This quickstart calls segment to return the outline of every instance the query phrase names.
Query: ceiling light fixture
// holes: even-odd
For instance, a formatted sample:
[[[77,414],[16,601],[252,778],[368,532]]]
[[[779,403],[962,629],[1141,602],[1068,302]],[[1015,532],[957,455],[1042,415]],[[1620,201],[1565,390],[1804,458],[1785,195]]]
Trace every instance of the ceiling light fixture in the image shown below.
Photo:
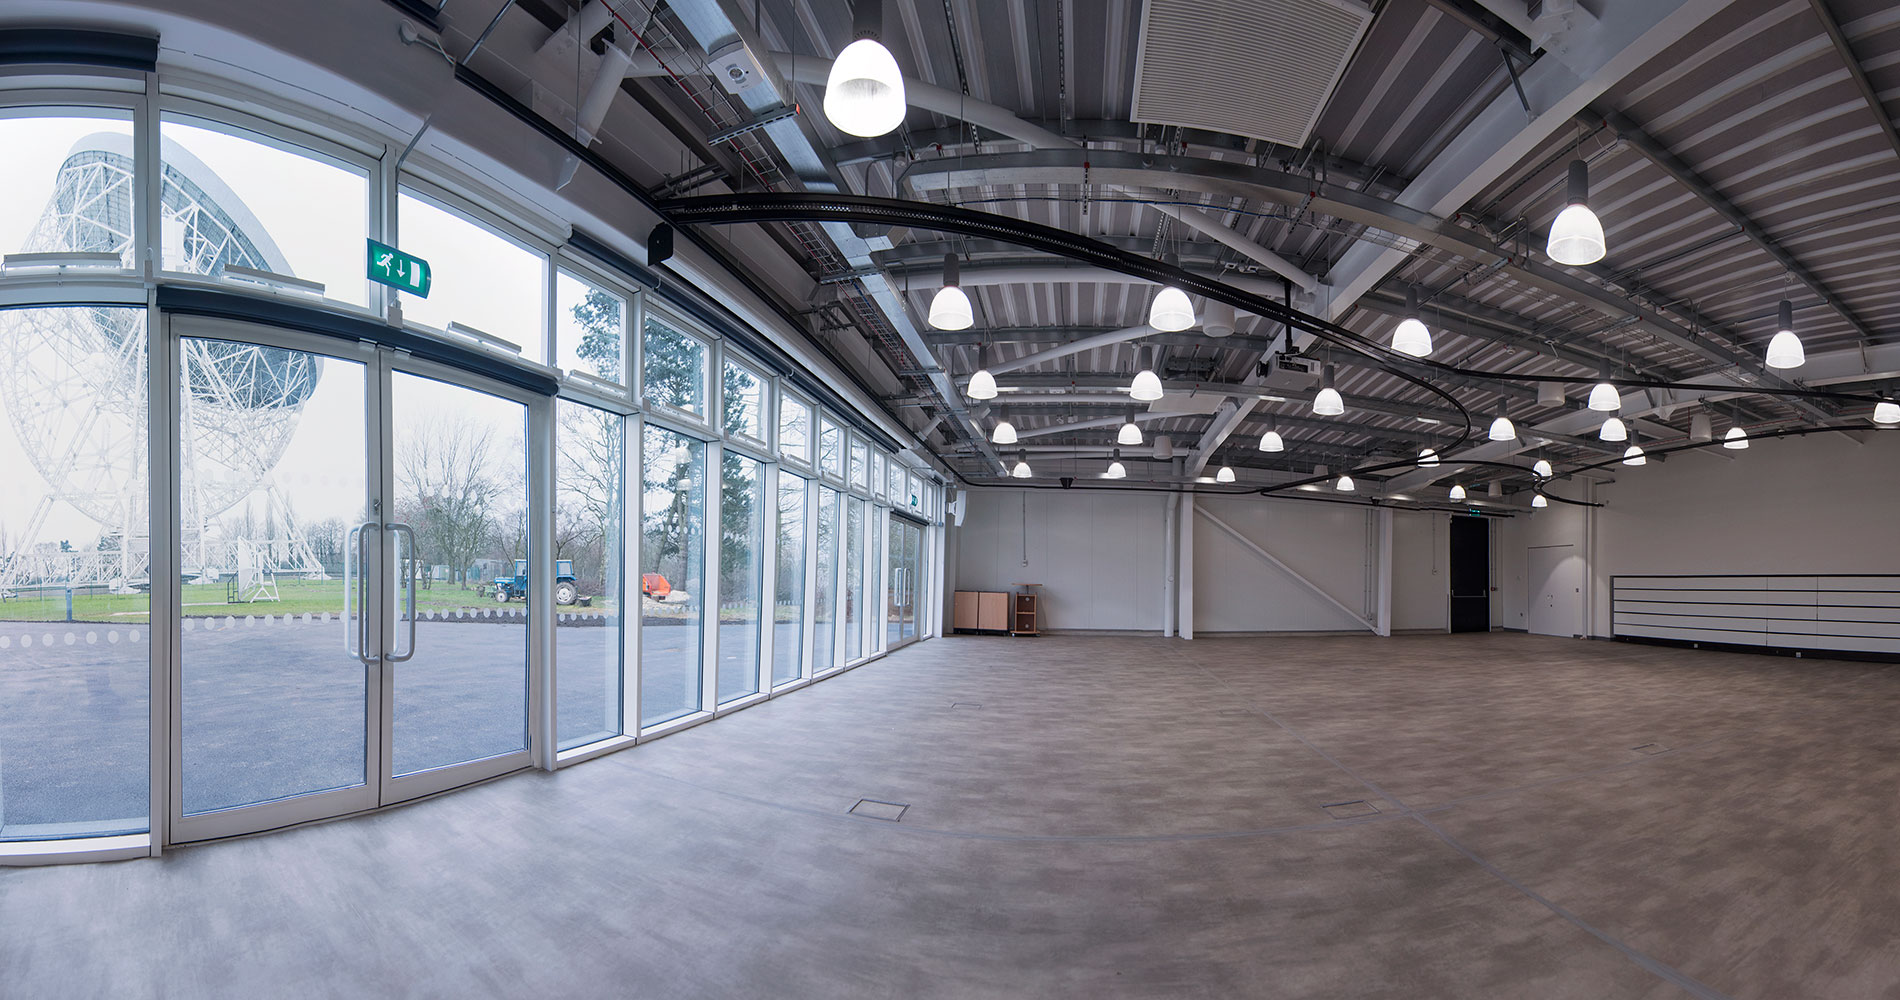
[[[1778,369],[1789,369],[1801,367],[1805,362],[1803,345],[1794,331],[1792,315],[1792,303],[1785,298],[1778,303],[1777,320],[1777,330],[1770,342],[1764,361],[1768,367]]]
[[[1000,419],[992,433],[991,441],[995,444],[1007,445],[1017,443],[1018,439],[1017,431],[1007,419]]]
[[[1188,330],[1194,325],[1195,319],[1192,304],[1185,292],[1171,284],[1165,284],[1151,302],[1148,320],[1149,325],[1159,332],[1178,332]],[[1176,258],[1170,255],[1161,262],[1172,267],[1177,264]]]
[[[1633,430],[1629,435],[1629,445],[1622,458],[1622,464],[1629,466],[1642,466],[1646,464],[1646,456],[1638,441],[1637,434]]]
[[[1429,330],[1419,317],[1418,295],[1415,286],[1408,286],[1406,293],[1406,313],[1393,334],[1392,350],[1414,357],[1424,358],[1432,353],[1433,345]]]
[[[1627,427],[1620,417],[1613,415],[1606,419],[1599,432],[1599,439],[1608,442],[1619,443],[1627,440],[1629,435]]]
[[[1142,401],[1152,401],[1162,399],[1165,393],[1158,377],[1150,368],[1144,368],[1135,375],[1129,390],[1132,399]]]
[[[1533,474],[1544,479],[1548,479],[1552,478],[1554,471],[1552,466],[1547,460],[1540,458],[1534,464],[1532,468]]]
[[[1708,443],[1713,440],[1712,423],[1709,414],[1705,412],[1692,413],[1689,434],[1689,440],[1694,443]]]
[[[1547,255],[1555,262],[1570,266],[1583,266],[1602,260],[1606,253],[1606,243],[1600,220],[1588,206],[1588,167],[1584,160],[1576,159],[1569,163],[1565,206],[1552,223],[1547,243]]]
[[[986,349],[984,345],[978,344],[978,369],[972,376],[965,390],[967,397],[977,400],[986,400],[995,398],[998,394],[998,386],[993,376],[987,369],[985,361]]]
[[[1135,422],[1132,414],[1119,429],[1116,440],[1118,445],[1135,446],[1142,444],[1143,438],[1141,429]]]
[[[1873,411],[1872,418],[1875,423],[1885,425],[1900,424],[1900,404],[1888,399],[1884,399],[1876,403]]]
[[[1340,492],[1350,493],[1355,491],[1355,485],[1350,475],[1341,475],[1338,479],[1335,485],[1335,489]]]
[[[1546,497],[1540,492],[1535,494],[1531,502],[1531,507],[1536,508],[1545,508],[1549,505]]]
[[[1286,449],[1284,442],[1277,430],[1277,421],[1269,417],[1268,425],[1260,440],[1258,448],[1263,452],[1282,452]]]
[[[1500,401],[1496,416],[1489,429],[1488,438],[1493,441],[1510,441],[1518,439],[1514,425],[1506,414],[1505,402]]]
[[[1440,466],[1440,459],[1434,449],[1429,447],[1422,450],[1419,454],[1417,465],[1422,468],[1434,468]]]
[[[825,117],[840,130],[859,137],[872,138],[890,133],[901,125],[908,110],[902,75],[892,54],[881,42],[882,0],[870,0],[854,4],[854,41],[839,53],[830,70],[823,99]]]
[[[1312,413],[1323,416],[1337,416],[1344,413],[1343,399],[1334,387],[1335,367],[1329,364],[1323,367],[1321,386],[1312,403]]]
[[[1216,482],[1221,483],[1231,483],[1235,481],[1235,474],[1232,468],[1225,465],[1219,468],[1215,477]]]
[[[1745,430],[1738,425],[1730,428],[1724,435],[1722,445],[1725,449],[1738,450],[1745,450],[1750,446]]]
[[[1449,499],[1455,501],[1464,501],[1467,495],[1463,485],[1455,484],[1450,487],[1449,494]]]
[[[1120,448],[1115,448],[1112,454],[1112,459],[1107,469],[1103,475],[1104,479],[1122,479],[1126,477],[1126,470],[1120,459]]]
[[[1601,380],[1592,387],[1587,403],[1588,408],[1595,411],[1608,412],[1620,409],[1620,394],[1616,387],[1609,382],[1610,372],[1609,366],[1605,364],[1601,370]]]
[[[1032,472],[1026,460],[1026,449],[1019,451],[1019,458],[1018,462],[1013,469],[1011,474],[1013,478],[1022,479],[1026,479],[1031,478]]]
[[[956,253],[946,253],[943,262],[942,286],[933,298],[928,315],[928,323],[936,329],[955,331],[967,329],[973,324],[973,309],[968,296],[960,287],[960,265]]]

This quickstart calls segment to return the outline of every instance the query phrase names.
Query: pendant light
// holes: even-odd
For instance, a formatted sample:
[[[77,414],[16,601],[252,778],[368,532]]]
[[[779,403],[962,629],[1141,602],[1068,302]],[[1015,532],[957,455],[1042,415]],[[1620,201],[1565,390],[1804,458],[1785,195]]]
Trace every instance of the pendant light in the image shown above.
[[[1488,435],[1489,439],[1493,441],[1510,441],[1518,439],[1514,425],[1506,414],[1505,402],[1500,401],[1496,416],[1491,424]]]
[[[1777,331],[1771,340],[1764,359],[1768,367],[1778,369],[1789,369],[1801,367],[1805,362],[1803,345],[1794,331],[1792,316],[1792,302],[1783,298],[1778,304],[1778,314]]]
[[[1217,472],[1215,479],[1217,483],[1231,483],[1235,481],[1235,474],[1233,469],[1229,466],[1222,465]]]
[[[1111,462],[1103,475],[1104,479],[1122,479],[1126,477],[1126,471],[1120,459],[1120,448],[1113,449]]]
[[[1713,439],[1711,416],[1705,412],[1699,412],[1691,415],[1689,440],[1694,443],[1710,443]]]
[[[1888,399],[1883,399],[1876,403],[1872,416],[1873,421],[1878,424],[1887,425],[1900,424],[1900,404]]]
[[[1344,413],[1343,399],[1334,387],[1335,367],[1329,364],[1323,367],[1322,372],[1321,388],[1315,397],[1312,406],[1312,413],[1323,416],[1337,416]]]
[[[993,376],[987,369],[985,360],[986,346],[979,344],[978,351],[978,369],[972,376],[965,390],[966,397],[977,400],[987,400],[995,398],[998,394],[997,384]]]
[[[1536,508],[1545,508],[1549,505],[1546,498],[1541,492],[1537,492],[1534,496],[1531,502],[1531,507]]]
[[[1601,381],[1593,386],[1588,398],[1588,408],[1595,411],[1608,412],[1620,409],[1620,394],[1616,387],[1609,383],[1610,370],[1607,363],[1601,367]]]
[[[1429,356],[1434,348],[1429,330],[1419,317],[1418,295],[1415,286],[1408,286],[1406,294],[1406,313],[1393,334],[1392,349],[1400,353],[1421,358]]]
[[[973,308],[967,295],[960,287],[960,264],[956,253],[946,253],[943,262],[943,284],[932,300],[928,316],[928,323],[936,329],[955,331],[969,328],[973,323]]]
[[[1464,501],[1467,495],[1463,485],[1455,484],[1450,487],[1449,494],[1449,499],[1455,501]]]
[[[1554,470],[1550,463],[1546,460],[1541,458],[1534,463],[1532,470],[1533,474],[1547,480],[1553,477]]]
[[[883,0],[862,0],[854,6],[854,41],[842,50],[832,64],[822,102],[825,116],[834,126],[851,135],[868,138],[886,135],[902,124],[907,110],[903,79],[893,55],[880,41]]]
[[[1490,498],[1497,499],[1502,498],[1503,495],[1501,482],[1497,480],[1488,481],[1487,488],[1487,494]]]
[[[1018,433],[1011,423],[1006,419],[1000,419],[992,432],[991,443],[1002,445],[1015,444],[1018,440]]]
[[[1355,491],[1355,485],[1349,474],[1342,474],[1338,479],[1335,485],[1336,491],[1349,493]]]
[[[1618,443],[1628,440],[1629,435],[1627,427],[1620,417],[1613,415],[1606,419],[1599,432],[1599,439],[1607,442]]]
[[[1022,479],[1026,479],[1031,478],[1032,474],[1030,467],[1026,460],[1026,449],[1019,451],[1019,460],[1013,469],[1011,474],[1013,478]]]
[[[1421,468],[1434,468],[1440,466],[1440,459],[1434,449],[1428,447],[1420,451],[1416,464]]]
[[[1185,292],[1170,283],[1162,287],[1151,302],[1148,320],[1149,325],[1159,332],[1178,332],[1188,330],[1194,325],[1195,319],[1192,304]],[[1170,253],[1161,262],[1169,266],[1176,266],[1179,261]]]
[[[1143,438],[1141,429],[1135,422],[1132,414],[1119,429],[1117,436],[1117,445],[1136,446],[1142,444]]]
[[[1164,392],[1160,381],[1151,368],[1144,368],[1137,373],[1132,382],[1129,391],[1132,398],[1141,401],[1153,401],[1163,398]]]
[[[1635,433],[1631,432],[1629,436],[1629,445],[1622,458],[1622,464],[1629,466],[1641,466],[1646,465],[1646,456],[1638,441]]]
[[[1260,440],[1258,448],[1263,452],[1283,452],[1285,448],[1284,442],[1277,430],[1277,421],[1269,417],[1267,428]]]
[[[1736,450],[1745,450],[1750,446],[1745,430],[1738,425],[1730,427],[1723,437],[1722,446],[1727,449]]]
[[[1570,266],[1584,266],[1601,260],[1606,254],[1605,238],[1600,221],[1588,205],[1588,170],[1586,162],[1578,158],[1569,163],[1565,206],[1553,221],[1547,243],[1547,255],[1555,262]]]

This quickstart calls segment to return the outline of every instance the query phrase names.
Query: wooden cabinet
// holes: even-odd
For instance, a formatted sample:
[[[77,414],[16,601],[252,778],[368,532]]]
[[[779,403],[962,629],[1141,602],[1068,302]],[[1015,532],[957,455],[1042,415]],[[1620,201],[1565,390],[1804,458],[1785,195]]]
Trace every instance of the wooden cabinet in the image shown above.
[[[1005,631],[1009,629],[1009,594],[983,592],[978,594],[978,629],[988,631]]]
[[[979,596],[978,592],[956,591],[953,597],[953,630],[976,630],[979,626]]]
[[[1034,591],[1015,594],[1011,628],[1012,635],[1039,635],[1039,619],[1038,596]]]

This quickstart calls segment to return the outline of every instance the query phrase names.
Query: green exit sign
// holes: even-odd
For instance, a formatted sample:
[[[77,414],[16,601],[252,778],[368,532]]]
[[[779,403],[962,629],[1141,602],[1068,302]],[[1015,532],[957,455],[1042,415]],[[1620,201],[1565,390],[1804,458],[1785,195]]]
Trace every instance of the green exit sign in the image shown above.
[[[432,283],[432,270],[426,261],[374,240],[368,240],[367,276],[374,281],[426,298]]]

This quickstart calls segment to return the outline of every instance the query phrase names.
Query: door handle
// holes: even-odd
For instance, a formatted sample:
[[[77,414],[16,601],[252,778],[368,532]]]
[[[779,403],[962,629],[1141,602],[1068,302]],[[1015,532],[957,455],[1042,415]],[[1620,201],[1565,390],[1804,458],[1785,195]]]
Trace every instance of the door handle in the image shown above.
[[[380,529],[378,522],[366,522],[351,531],[352,544],[345,546],[344,583],[344,603],[345,649],[368,666],[373,664],[375,658],[368,653],[367,644],[369,618],[366,600],[366,552],[364,547],[368,531]],[[352,635],[351,611],[355,612],[354,635]]]
[[[386,523],[382,526],[397,536],[408,535],[408,548],[406,589],[408,600],[407,616],[408,622],[408,642],[406,650],[398,655],[394,653],[384,658],[389,662],[404,662],[413,658],[416,650],[417,622],[417,573],[416,566],[418,561],[416,536],[412,526],[405,523]]]

